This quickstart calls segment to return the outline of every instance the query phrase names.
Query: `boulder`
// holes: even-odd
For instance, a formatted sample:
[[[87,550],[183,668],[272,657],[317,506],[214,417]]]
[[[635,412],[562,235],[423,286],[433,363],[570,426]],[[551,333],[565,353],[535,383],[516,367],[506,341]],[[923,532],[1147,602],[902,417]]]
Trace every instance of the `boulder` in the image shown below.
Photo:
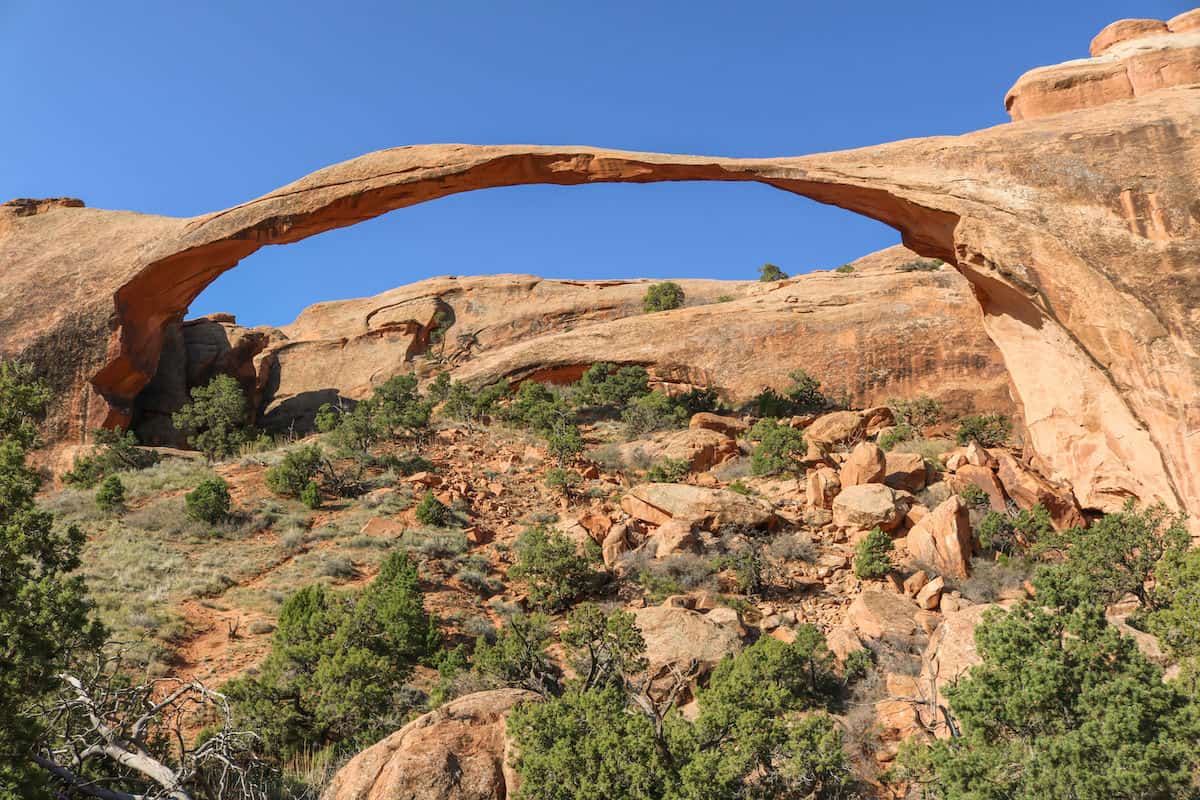
[[[995,457],[986,449],[976,441],[974,439],[965,447],[964,454],[967,464],[979,467],[986,467],[993,470],[998,466]]]
[[[657,559],[695,550],[699,543],[690,523],[680,519],[672,519],[660,526],[649,535],[645,545],[650,548]]]
[[[509,765],[510,745],[505,728],[506,715],[518,703],[539,701],[539,696],[532,692],[515,689],[501,689],[466,695],[412,721],[381,741],[358,754],[337,772],[322,795],[322,800],[501,800],[516,795],[516,775]]]
[[[649,483],[636,486],[621,500],[621,508],[635,518],[654,525],[662,525],[674,518],[698,527],[714,530],[726,524],[755,528],[769,528],[774,526],[776,519],[771,508],[759,500],[726,490],[671,483]]]
[[[878,527],[886,531],[894,530],[903,519],[908,505],[895,490],[882,484],[873,483],[847,487],[842,489],[835,499],[832,507],[834,524],[842,528],[868,529]]]
[[[954,475],[950,477],[949,481],[959,492],[969,484],[973,484],[985,492],[989,499],[989,505],[992,510],[1003,511],[1007,508],[1007,501],[1003,490],[993,471],[987,467],[973,465],[968,463],[958,468]]]
[[[704,675],[727,655],[736,653],[742,649],[742,642],[734,627],[719,615],[715,617],[684,608],[661,605],[631,610],[646,645],[645,656],[648,662],[647,672],[655,680],[661,680],[666,684],[673,667],[686,674],[691,664],[695,664],[696,678]]]
[[[917,613],[921,610],[914,600],[902,594],[886,591],[869,589],[861,592],[847,608],[846,621],[861,637],[874,640],[885,640],[891,643],[906,644],[911,643],[923,633],[916,619]]]
[[[915,599],[917,603],[922,609],[932,611],[938,609],[942,594],[945,587],[945,581],[943,577],[939,575],[925,584],[916,595]]]
[[[941,693],[943,687],[951,685],[966,675],[970,668],[983,662],[976,649],[975,630],[983,616],[988,610],[1000,607],[994,604],[979,604],[944,614],[942,621],[932,634],[922,657],[922,668],[919,684],[926,698],[933,697],[936,706],[944,706],[945,701]],[[925,722],[940,736],[947,735],[944,718],[947,711],[943,709],[936,716],[924,711]]]
[[[1085,521],[1070,487],[1056,485],[1042,477],[1008,453],[1002,451],[997,454],[998,466],[997,476],[1005,492],[1021,508],[1028,509],[1039,503],[1048,510],[1056,531],[1085,525]]]
[[[833,412],[820,416],[805,429],[805,437],[807,442],[826,445],[832,445],[860,439],[864,435],[865,421],[861,412],[847,410]]]
[[[843,624],[833,626],[826,635],[826,646],[839,662],[844,663],[847,656],[854,652],[865,649],[856,631],[849,625]]]
[[[918,453],[904,453],[891,451],[886,453],[885,460],[885,475],[883,480],[885,484],[894,488],[911,492],[918,492],[926,486],[927,474],[924,458]]]
[[[700,412],[693,415],[689,423],[689,428],[710,430],[735,439],[746,432],[749,426],[739,418],[721,415],[709,412]]]
[[[975,542],[970,523],[969,509],[959,496],[954,495],[937,506],[930,514],[919,521],[907,534],[906,547],[912,559],[918,563],[928,565],[941,574],[957,578],[966,578],[970,572],[970,559],[975,551]]]
[[[619,562],[622,556],[630,550],[628,538],[628,527],[622,524],[612,526],[601,545],[602,558],[606,568],[613,569]]]
[[[808,471],[806,478],[806,500],[809,509],[831,509],[833,501],[841,490],[841,484],[838,471],[828,467],[819,467]]]
[[[886,461],[884,452],[872,441],[864,441],[856,445],[843,464],[838,474],[842,487],[873,483],[883,483],[886,472]]]
[[[723,433],[703,428],[689,428],[656,435],[648,440],[636,440],[623,445],[618,449],[626,461],[632,460],[635,451],[640,450],[652,461],[672,460],[687,462],[690,472],[702,472],[741,454],[736,441]]]

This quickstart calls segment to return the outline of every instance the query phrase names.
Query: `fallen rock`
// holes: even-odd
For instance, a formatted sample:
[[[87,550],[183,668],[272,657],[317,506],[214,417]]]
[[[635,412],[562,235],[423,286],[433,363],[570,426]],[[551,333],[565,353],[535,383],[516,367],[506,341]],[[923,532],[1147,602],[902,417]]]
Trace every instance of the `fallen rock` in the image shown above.
[[[700,412],[690,417],[689,428],[710,430],[733,438],[737,438],[746,432],[749,426],[739,418],[721,415],[709,412]]]
[[[1002,452],[998,454],[998,469],[997,476],[1005,492],[1020,508],[1029,509],[1038,504],[1043,506],[1049,511],[1055,530],[1061,530],[1083,526],[1085,521],[1073,494],[1068,486],[1058,486],[1043,478],[1008,453]]]
[[[672,519],[660,526],[649,535],[646,542],[647,547],[654,553],[655,558],[663,558],[681,553],[694,551],[699,543],[690,523],[680,519]]]
[[[832,445],[860,439],[864,435],[865,421],[861,412],[847,410],[833,412],[820,416],[805,429],[805,440],[811,443],[826,445]]]
[[[771,528],[775,523],[775,517],[771,508],[760,501],[731,491],[680,484],[662,483],[649,483],[636,486],[621,500],[621,508],[637,519],[660,526],[671,520],[676,519],[689,523],[693,526],[714,530],[726,524],[755,528]]]
[[[539,696],[532,692],[515,689],[501,689],[466,695],[414,720],[383,740],[358,754],[337,772],[322,795],[322,800],[382,800],[389,798],[412,800],[502,800],[516,795],[516,773],[509,765],[510,747],[505,728],[506,715],[518,703],[539,701]]]
[[[833,501],[842,489],[838,471],[832,468],[823,466],[808,471],[806,478],[806,500],[809,509],[831,509]]]
[[[911,643],[922,631],[914,617],[921,609],[910,597],[892,592],[875,590],[863,590],[847,608],[846,621],[859,635],[868,639],[900,643]]]
[[[958,468],[954,475],[947,480],[960,492],[968,484],[975,485],[987,494],[990,508],[995,511],[1004,511],[1007,507],[1007,502],[1002,488],[994,473],[990,468],[972,465],[968,463]]]
[[[690,472],[703,472],[741,454],[736,441],[725,434],[702,428],[689,428],[656,435],[648,440],[636,440],[623,445],[618,449],[625,461],[630,461],[635,451],[640,450],[652,461],[674,460],[687,462]]]
[[[618,565],[622,556],[630,550],[630,545],[627,537],[628,527],[622,523],[612,527],[602,543],[601,548],[603,561],[606,567],[611,570]]]
[[[873,441],[862,441],[851,452],[839,471],[839,479],[842,487],[874,483],[882,483],[886,473],[886,461],[884,453]]]
[[[917,603],[922,609],[932,611],[938,609],[942,594],[945,587],[945,582],[943,577],[939,575],[924,585],[916,595],[915,599]]]
[[[727,655],[737,653],[742,647],[742,642],[732,626],[715,621],[721,617],[713,617],[713,612],[702,614],[689,609],[659,605],[632,610],[646,645],[645,656],[648,662],[648,672],[652,679],[666,679],[674,666],[686,675],[690,664],[695,664],[697,677],[703,676]]]
[[[935,731],[936,735],[943,738],[949,734],[945,726],[945,716],[948,712],[941,691],[942,687],[952,685],[967,674],[970,668],[983,662],[976,649],[975,630],[984,614],[991,609],[1000,607],[994,604],[981,604],[967,607],[944,615],[941,623],[933,633],[922,657],[922,668],[919,684],[926,698],[932,697],[939,708],[938,714],[923,713],[925,724]]]
[[[842,489],[833,502],[833,521],[836,526],[843,528],[856,528],[865,530],[878,527],[885,531],[893,530],[900,524],[907,509],[907,503],[903,502],[895,490],[882,484],[873,483],[847,487]]]
[[[885,475],[883,480],[885,484],[894,488],[916,493],[926,486],[927,472],[924,458],[916,453],[905,453],[890,451],[885,455]]]
[[[959,496],[954,495],[943,502],[909,531],[906,538],[906,547],[913,561],[932,567],[937,573],[965,579],[970,573],[970,559],[975,551],[975,542],[970,523],[969,509]]]

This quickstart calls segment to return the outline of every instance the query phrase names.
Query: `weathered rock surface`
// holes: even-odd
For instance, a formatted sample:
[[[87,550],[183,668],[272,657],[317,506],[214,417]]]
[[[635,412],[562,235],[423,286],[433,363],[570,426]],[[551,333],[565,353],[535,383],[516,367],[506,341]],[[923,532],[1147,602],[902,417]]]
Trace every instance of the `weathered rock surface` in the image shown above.
[[[673,520],[686,522],[694,526],[716,529],[727,524],[756,528],[770,527],[775,519],[771,508],[763,502],[731,491],[675,483],[649,483],[638,485],[622,498],[621,507],[631,516],[654,525],[662,525]]]
[[[536,693],[514,689],[503,689],[466,695],[420,717],[356,756],[336,773],[321,800],[503,800],[515,794],[515,775],[508,763],[509,747],[504,725],[507,714],[517,703],[538,701]]]
[[[926,724],[943,736],[947,734],[945,719],[948,712],[944,709],[945,701],[941,693],[942,688],[966,676],[970,668],[983,662],[976,649],[975,630],[987,610],[1000,607],[995,604],[981,604],[967,607],[954,612],[945,614],[941,623],[931,636],[922,659],[923,663],[919,684],[926,700],[932,698],[940,710],[936,716],[929,713],[928,709],[923,710]]]
[[[907,510],[907,504],[895,490],[882,484],[862,484],[843,488],[834,500],[832,506],[834,524],[840,527],[861,529],[866,530],[877,526],[886,532],[895,529],[902,521]]]
[[[875,590],[865,590],[857,596],[847,609],[846,621],[861,636],[867,639],[878,640],[885,639],[892,643],[909,644],[922,634],[915,615],[921,610],[914,600],[902,594]]]
[[[619,451],[627,460],[638,448],[654,462],[667,459],[687,462],[691,472],[702,472],[738,456],[740,452],[736,440],[710,429],[688,427],[690,428],[657,435],[648,440],[635,440],[619,447]]]
[[[1193,73],[1197,49],[1194,12],[1167,22],[1168,33],[1117,42],[1085,65],[1086,77],[1043,80],[1029,75],[1015,87],[1010,104],[1017,118],[1029,118],[957,137],[915,139],[851,151],[771,160],[658,155],[577,147],[417,146],[384,150],[315,173],[235,208],[185,220],[82,208],[77,203],[25,201],[0,206],[0,354],[34,361],[49,380],[58,397],[50,433],[55,442],[78,437],[96,425],[129,424],[135,399],[157,372],[168,329],[216,277],[265,244],[283,244],[406,206],[471,189],[531,183],[568,185],[604,181],[753,180],[869,215],[902,231],[903,241],[922,256],[943,258],[969,281],[983,311],[984,329],[1001,351],[1021,406],[1037,465],[1052,480],[1070,482],[1084,509],[1114,510],[1129,496],[1144,502],[1160,499],[1200,517],[1200,278],[1194,268],[1200,250],[1200,86]],[[651,316],[679,321],[688,335],[729,313],[749,321],[743,337],[704,353],[705,365],[730,371],[785,366],[774,357],[797,340],[835,330],[847,339],[868,335],[889,341],[888,355],[855,342],[851,388],[873,386],[876,372],[891,374],[887,393],[909,394],[905,381],[959,373],[960,385],[977,388],[979,348],[962,349],[972,325],[954,324],[954,334],[880,332],[878,322],[846,328],[862,308],[861,278],[826,274],[773,285],[743,299]],[[561,335],[618,362],[681,364],[686,335],[666,336],[674,350],[650,356],[652,338],[618,325],[603,335],[589,326]],[[907,314],[961,294],[947,276],[942,301],[929,301],[927,291],[904,297],[903,287],[932,279],[908,274],[896,278],[893,312],[885,316],[899,327]],[[538,358],[514,354],[461,373],[479,379],[536,372],[555,343],[542,347]],[[848,363],[835,347],[812,348],[816,362],[798,364],[825,378],[824,352],[841,365]],[[1107,70],[1117,67],[1116,90],[1086,87],[1108,83]],[[1037,101],[1039,84],[1064,96]],[[826,287],[815,303],[799,287]],[[426,322],[424,309],[403,316]]]
[[[921,519],[908,533],[905,541],[908,552],[914,561],[934,568],[938,574],[965,579],[970,573],[970,559],[975,550],[974,535],[971,528],[968,508],[959,495],[954,495],[941,503],[928,515]]]
[[[673,668],[686,675],[694,664],[697,676],[705,674],[727,655],[736,654],[742,647],[742,641],[732,627],[712,620],[705,615],[689,609],[667,605],[659,605],[632,610],[635,621],[645,640],[649,674],[653,677],[666,677]]]
[[[885,454],[874,442],[864,441],[857,444],[843,464],[839,473],[840,484],[844,487],[862,484],[883,482],[887,469]]]

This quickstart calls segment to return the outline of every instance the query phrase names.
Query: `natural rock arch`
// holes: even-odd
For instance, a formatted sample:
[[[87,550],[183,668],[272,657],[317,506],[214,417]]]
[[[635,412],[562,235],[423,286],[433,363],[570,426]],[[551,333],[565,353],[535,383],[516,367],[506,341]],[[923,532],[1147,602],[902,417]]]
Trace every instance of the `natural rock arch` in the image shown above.
[[[985,328],[1002,352],[1023,408],[1031,442],[1048,472],[1071,481],[1083,506],[1110,510],[1127,497],[1168,502],[1200,515],[1200,210],[1200,83],[1182,81],[1179,54],[1191,52],[1200,79],[1200,33],[1155,33],[1178,85],[1154,86],[1126,99],[1069,95],[1069,110],[960,136],[910,140],[856,150],[792,158],[732,159],[628,152],[581,147],[426,145],[380,151],[323,169],[255,200],[212,214],[180,219],[81,208],[77,201],[19,201],[0,210],[0,352],[37,361],[66,399],[56,420],[61,438],[128,421],[132,400],[155,373],[165,329],[214,278],[262,246],[287,243],[411,205],[468,190],[511,185],[698,180],[758,182],[871,217],[897,229],[910,249],[952,263],[971,283],[984,312]],[[1119,45],[1093,61],[1123,64]],[[1044,114],[1054,98],[1017,104]],[[1057,82],[1017,82],[1027,93]],[[1147,70],[1146,46],[1136,52],[1138,70]]]

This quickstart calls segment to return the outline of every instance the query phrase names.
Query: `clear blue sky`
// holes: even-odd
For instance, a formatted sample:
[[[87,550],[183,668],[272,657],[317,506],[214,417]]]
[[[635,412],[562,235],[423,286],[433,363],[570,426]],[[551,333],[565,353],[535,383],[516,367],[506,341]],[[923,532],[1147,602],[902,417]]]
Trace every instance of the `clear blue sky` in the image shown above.
[[[327,164],[393,145],[440,142],[573,144],[734,156],[793,155],[926,135],[959,133],[1004,122],[1003,94],[1020,73],[1031,67],[1085,56],[1089,39],[1106,23],[1125,16],[1166,18],[1190,8],[1191,2],[1122,2],[1117,0],[865,3],[765,2],[341,2],[210,0],[203,2],[87,2],[0,0],[0,47],[5,69],[0,136],[0,196],[79,196],[92,206],[177,215],[205,213],[251,198]],[[283,324],[312,301],[371,294],[430,275],[525,272],[554,277],[751,277],[765,260],[794,273],[833,266],[899,240],[895,232],[871,221],[761,186],[715,184],[662,184],[645,186],[527,187],[470,192],[284,247],[266,248],[214,283],[193,305],[193,314],[231,310],[245,323]]]

